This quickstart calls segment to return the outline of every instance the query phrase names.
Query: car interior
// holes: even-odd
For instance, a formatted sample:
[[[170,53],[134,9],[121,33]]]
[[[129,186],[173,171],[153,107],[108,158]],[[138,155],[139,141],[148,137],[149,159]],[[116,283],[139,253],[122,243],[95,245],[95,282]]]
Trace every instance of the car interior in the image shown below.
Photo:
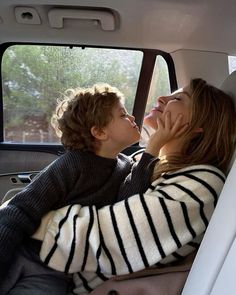
[[[1,68],[0,91],[0,204],[8,200],[30,183],[37,173],[64,153],[64,149],[51,130],[50,121],[51,112],[61,93],[68,88],[80,86],[91,86],[97,82],[106,82],[116,84],[125,93],[128,111],[134,115],[144,137],[145,129],[143,122],[144,117],[159,95],[168,95],[175,90],[188,84],[190,78],[200,78],[232,95],[236,106],[236,43],[235,34],[236,20],[235,16],[236,2],[228,0],[224,1],[216,0],[177,0],[131,0],[127,1],[103,0],[96,1],[70,0],[66,1],[58,0],[15,0],[11,1],[0,0],[0,48]],[[235,199],[236,183],[236,173],[235,152],[228,170],[228,175],[217,205],[202,242],[183,290],[183,295],[232,294],[236,293],[236,283],[234,276],[236,269],[236,245],[235,241],[236,229]],[[123,151],[128,155],[144,147],[141,141]]]

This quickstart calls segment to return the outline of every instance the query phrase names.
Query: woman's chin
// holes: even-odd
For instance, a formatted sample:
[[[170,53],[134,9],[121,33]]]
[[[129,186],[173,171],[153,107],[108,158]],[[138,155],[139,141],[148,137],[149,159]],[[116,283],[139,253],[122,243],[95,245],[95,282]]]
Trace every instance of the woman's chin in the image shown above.
[[[156,130],[157,129],[157,125],[156,118],[155,118],[150,114],[148,114],[148,115],[144,117],[144,124],[147,125]]]

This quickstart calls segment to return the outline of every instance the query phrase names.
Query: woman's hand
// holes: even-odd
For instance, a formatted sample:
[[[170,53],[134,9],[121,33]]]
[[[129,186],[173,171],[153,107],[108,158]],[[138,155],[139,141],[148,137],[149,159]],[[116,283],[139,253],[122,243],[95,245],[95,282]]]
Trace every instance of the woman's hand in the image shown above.
[[[183,117],[182,114],[179,114],[174,124],[172,126],[171,121],[171,116],[170,112],[166,112],[164,119],[164,123],[160,118],[157,118],[157,128],[155,132],[150,136],[146,149],[146,152],[156,157],[157,157],[161,148],[168,142],[179,137],[185,132],[188,127],[188,124],[186,124],[182,125],[182,121]]]

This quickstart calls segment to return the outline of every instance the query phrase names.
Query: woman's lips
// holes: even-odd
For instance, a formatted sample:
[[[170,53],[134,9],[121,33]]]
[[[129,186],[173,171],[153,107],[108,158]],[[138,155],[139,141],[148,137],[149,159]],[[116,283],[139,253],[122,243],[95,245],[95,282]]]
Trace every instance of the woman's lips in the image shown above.
[[[153,112],[158,112],[156,111],[163,113],[163,110],[159,107],[155,107],[150,110]]]

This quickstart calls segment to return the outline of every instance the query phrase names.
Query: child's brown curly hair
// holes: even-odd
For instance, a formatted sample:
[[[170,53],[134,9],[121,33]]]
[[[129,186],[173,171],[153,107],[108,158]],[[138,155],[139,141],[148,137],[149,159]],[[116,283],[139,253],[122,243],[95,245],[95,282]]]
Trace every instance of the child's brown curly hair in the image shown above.
[[[67,90],[66,94],[58,105],[52,117],[51,122],[64,147],[68,150],[79,150],[95,152],[99,144],[91,133],[91,129],[94,125],[99,129],[104,128],[113,119],[112,112],[113,108],[119,101],[124,102],[124,96],[118,89],[107,84],[96,84],[90,88],[80,88]]]

